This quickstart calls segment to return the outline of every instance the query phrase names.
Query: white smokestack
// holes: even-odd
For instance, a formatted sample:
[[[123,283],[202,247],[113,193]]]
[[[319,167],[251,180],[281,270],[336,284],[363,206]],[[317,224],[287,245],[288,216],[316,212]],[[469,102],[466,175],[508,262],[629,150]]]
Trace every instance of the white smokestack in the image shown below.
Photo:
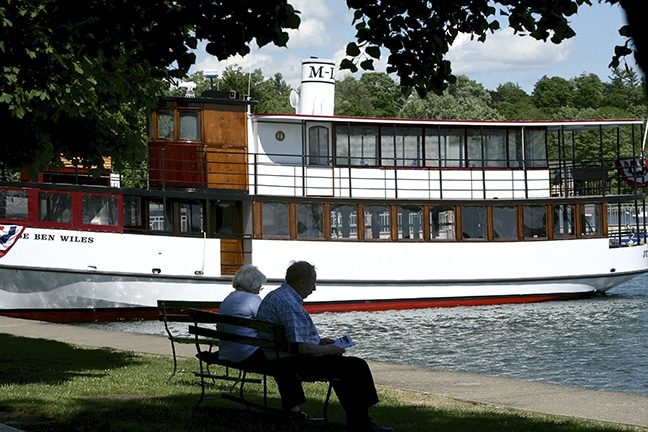
[[[321,115],[333,116],[334,112],[335,80],[335,63],[329,60],[314,58],[302,60],[301,88],[300,95],[291,95],[291,105],[296,108],[296,114]]]

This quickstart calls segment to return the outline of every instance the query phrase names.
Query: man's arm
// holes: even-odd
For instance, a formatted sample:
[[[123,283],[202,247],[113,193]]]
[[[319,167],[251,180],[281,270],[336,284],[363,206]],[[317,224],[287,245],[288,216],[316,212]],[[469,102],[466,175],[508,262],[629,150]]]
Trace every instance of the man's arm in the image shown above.
[[[307,342],[303,342],[301,343],[296,343],[297,349],[299,354],[306,355],[311,355],[315,356],[324,355],[342,355],[345,351],[345,350],[335,345],[331,344],[318,344]]]

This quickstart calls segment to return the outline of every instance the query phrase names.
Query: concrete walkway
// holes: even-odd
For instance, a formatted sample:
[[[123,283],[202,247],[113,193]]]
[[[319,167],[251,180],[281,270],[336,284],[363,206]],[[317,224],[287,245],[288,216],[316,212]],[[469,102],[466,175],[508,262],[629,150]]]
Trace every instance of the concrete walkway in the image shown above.
[[[450,371],[441,369],[379,362],[369,362],[376,384],[381,386],[497,406],[543,413],[637,426],[648,429],[648,396],[626,393],[588,390],[539,382]],[[166,337],[86,328],[75,326],[9,318],[0,316],[0,332],[17,336],[48,339],[78,345],[164,355],[171,355],[170,344]],[[195,354],[195,347],[191,345],[181,345],[177,347],[178,355],[192,358]],[[0,424],[0,432],[10,432],[13,430]]]

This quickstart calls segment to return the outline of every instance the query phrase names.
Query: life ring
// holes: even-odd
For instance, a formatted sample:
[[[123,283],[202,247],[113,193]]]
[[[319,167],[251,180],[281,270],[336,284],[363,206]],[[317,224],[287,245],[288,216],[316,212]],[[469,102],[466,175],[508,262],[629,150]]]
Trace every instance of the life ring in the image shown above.
[[[620,159],[615,161],[615,163],[626,183],[631,186],[642,187],[648,186],[648,160],[645,158],[629,158],[625,159]]]

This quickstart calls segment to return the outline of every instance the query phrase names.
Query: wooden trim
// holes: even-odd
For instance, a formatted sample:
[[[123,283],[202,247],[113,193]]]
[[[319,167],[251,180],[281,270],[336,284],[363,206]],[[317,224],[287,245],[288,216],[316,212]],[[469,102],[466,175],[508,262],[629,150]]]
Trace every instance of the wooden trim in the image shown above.
[[[258,202],[253,202],[252,206],[253,216],[253,237],[259,239],[263,237],[262,226],[262,204],[264,203]]]

